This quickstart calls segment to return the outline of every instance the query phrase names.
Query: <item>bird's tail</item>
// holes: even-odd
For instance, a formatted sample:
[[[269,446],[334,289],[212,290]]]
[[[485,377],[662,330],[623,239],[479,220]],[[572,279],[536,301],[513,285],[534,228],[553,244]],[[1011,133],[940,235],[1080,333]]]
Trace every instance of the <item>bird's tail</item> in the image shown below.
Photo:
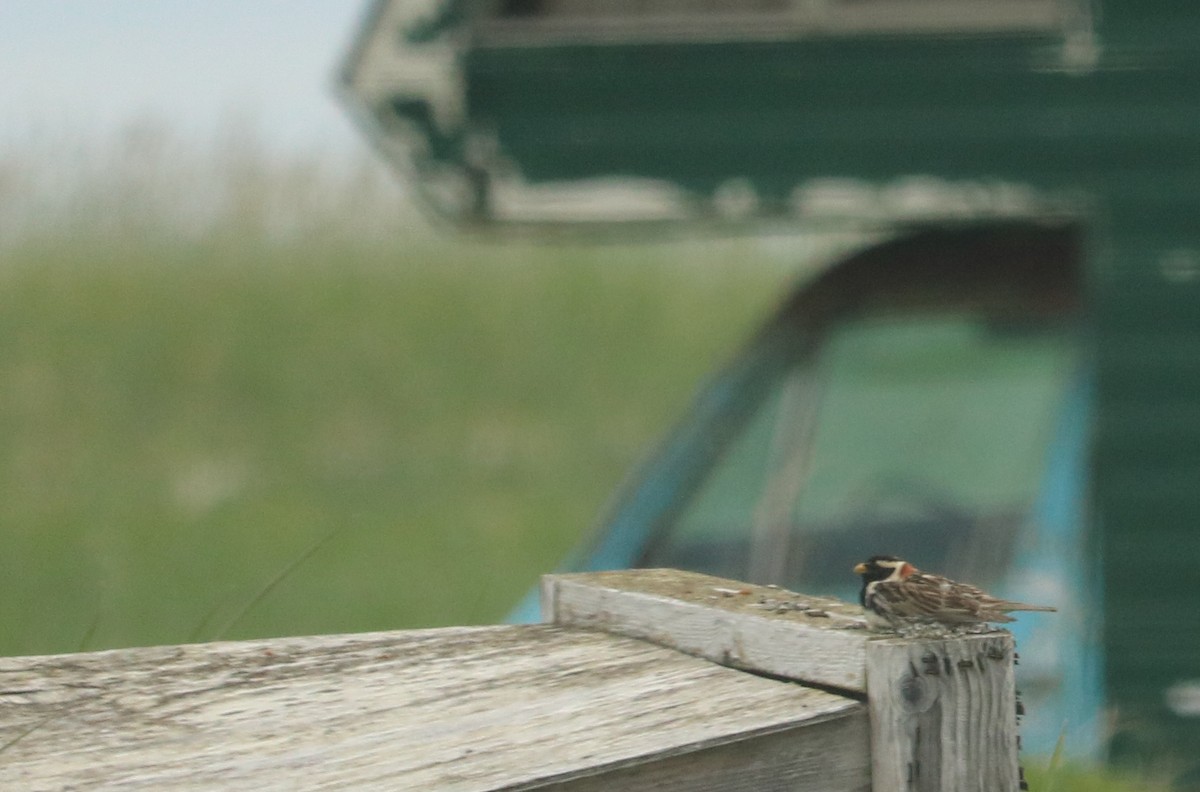
[[[1057,608],[1052,606],[1036,605],[1018,602],[1006,601],[1002,604],[1005,611],[1023,611],[1046,612],[1056,612]]]

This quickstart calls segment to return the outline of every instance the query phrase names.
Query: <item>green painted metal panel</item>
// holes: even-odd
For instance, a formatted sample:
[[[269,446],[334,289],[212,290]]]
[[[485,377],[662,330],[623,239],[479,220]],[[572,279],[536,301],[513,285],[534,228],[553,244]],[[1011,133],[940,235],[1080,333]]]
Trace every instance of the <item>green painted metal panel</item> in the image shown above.
[[[765,193],[788,191],[806,177],[844,175],[883,180],[914,174],[934,174],[950,178],[998,177],[1049,188],[1083,188],[1099,196],[1120,195],[1124,202],[1166,204],[1164,190],[1199,201],[1195,178],[1181,178],[1180,170],[1200,169],[1200,61],[1169,67],[1105,71],[1084,75],[1034,70],[1026,44],[955,41],[904,45],[885,41],[640,47],[620,53],[574,48],[530,53],[506,50],[476,51],[468,59],[470,117],[496,134],[501,148],[530,180],[585,178],[616,173],[667,179],[703,192],[732,177],[748,177]]]

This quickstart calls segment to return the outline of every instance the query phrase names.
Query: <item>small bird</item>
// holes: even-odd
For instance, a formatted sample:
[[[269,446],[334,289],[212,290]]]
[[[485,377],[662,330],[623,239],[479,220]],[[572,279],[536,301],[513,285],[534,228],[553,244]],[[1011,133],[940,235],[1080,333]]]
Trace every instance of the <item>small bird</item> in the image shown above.
[[[864,579],[859,600],[866,611],[868,624],[875,628],[896,628],[904,624],[921,623],[935,623],[954,628],[981,626],[989,622],[1005,623],[1014,621],[1007,611],[1056,611],[1054,607],[1033,605],[996,598],[974,586],[921,571],[911,564],[894,556],[877,555],[855,566],[853,571]]]

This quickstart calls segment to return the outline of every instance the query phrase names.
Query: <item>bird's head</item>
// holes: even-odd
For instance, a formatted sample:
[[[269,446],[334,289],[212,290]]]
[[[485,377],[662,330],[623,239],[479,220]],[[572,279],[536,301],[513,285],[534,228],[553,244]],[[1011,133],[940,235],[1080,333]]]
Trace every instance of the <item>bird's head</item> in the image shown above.
[[[853,568],[854,572],[862,577],[865,584],[887,580],[902,580],[917,571],[913,565],[894,556],[882,555],[871,556],[867,561],[858,564]]]

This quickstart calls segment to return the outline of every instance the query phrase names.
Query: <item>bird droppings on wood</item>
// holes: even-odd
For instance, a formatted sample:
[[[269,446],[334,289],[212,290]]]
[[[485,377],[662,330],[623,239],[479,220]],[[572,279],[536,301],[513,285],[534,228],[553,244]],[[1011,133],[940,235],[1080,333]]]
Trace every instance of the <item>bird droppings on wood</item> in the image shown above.
[[[736,589],[721,587],[713,587],[712,590],[725,597],[738,596],[746,596],[752,593],[751,589],[745,588],[740,588]]]
[[[710,600],[716,607],[736,611],[765,609],[779,612],[804,614],[807,610],[819,610],[836,619],[843,620],[849,625],[863,622],[862,608],[836,599],[800,594],[786,590],[777,585],[757,585],[703,575],[681,573],[676,570],[664,569],[643,570],[639,569],[586,573],[597,585],[621,590],[694,601],[709,593],[718,594]]]

